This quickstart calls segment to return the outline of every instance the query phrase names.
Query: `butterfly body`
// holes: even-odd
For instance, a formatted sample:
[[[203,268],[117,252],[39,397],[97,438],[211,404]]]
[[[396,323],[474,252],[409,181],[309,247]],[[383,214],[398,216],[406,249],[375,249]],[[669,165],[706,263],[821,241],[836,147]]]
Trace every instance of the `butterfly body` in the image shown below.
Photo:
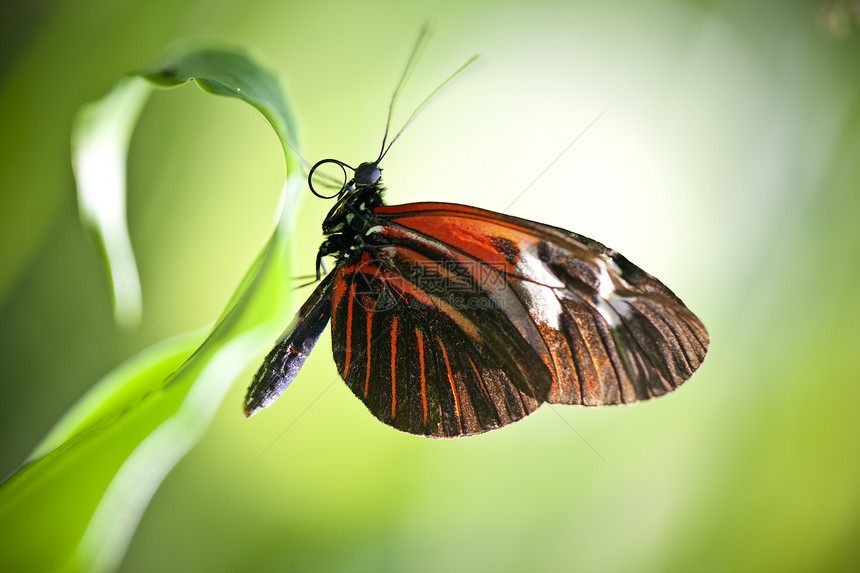
[[[335,256],[335,268],[325,276],[255,376],[245,401],[246,416],[270,405],[294,379],[327,323],[331,320],[333,356],[339,373],[353,392],[380,421],[406,432],[433,437],[455,437],[480,433],[521,419],[545,402],[593,406],[636,402],[667,393],[689,378],[704,358],[709,340],[704,326],[666,286],[618,253],[593,240],[562,229],[464,205],[426,202],[387,207],[382,200],[381,174],[376,161],[361,164],[322,224],[325,237],[317,256],[318,276],[323,256]]]
[[[321,261],[324,256],[333,255],[339,264],[364,247],[364,235],[375,219],[374,209],[384,204],[382,197],[384,190],[381,184],[381,170],[373,161],[360,164],[356,171],[356,177],[338,193],[338,200],[323,221],[322,228],[325,239],[319,249],[317,257],[317,278],[320,278]]]

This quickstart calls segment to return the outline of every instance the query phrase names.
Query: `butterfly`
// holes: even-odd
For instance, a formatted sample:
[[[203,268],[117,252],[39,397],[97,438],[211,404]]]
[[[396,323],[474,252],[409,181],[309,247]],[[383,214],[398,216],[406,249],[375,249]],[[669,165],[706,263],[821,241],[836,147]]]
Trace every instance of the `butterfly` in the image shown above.
[[[337,370],[352,392],[379,421],[407,433],[439,438],[475,435],[518,421],[545,403],[593,406],[631,403],[667,394],[689,379],[705,358],[710,339],[705,326],[670,289],[616,251],[596,241],[564,229],[467,205],[433,202],[387,205],[384,201],[380,162],[402,131],[386,147],[387,127],[380,156],[355,168],[333,158],[320,161],[309,171],[308,183],[315,196],[338,199],[322,223],[324,238],[317,255],[317,278],[321,280],[254,376],[243,405],[247,417],[271,405],[296,377],[324,329],[331,322],[332,353]],[[343,182],[337,194],[325,197],[313,186],[315,170],[331,163],[343,171]],[[334,256],[334,268],[323,277],[323,258]]]

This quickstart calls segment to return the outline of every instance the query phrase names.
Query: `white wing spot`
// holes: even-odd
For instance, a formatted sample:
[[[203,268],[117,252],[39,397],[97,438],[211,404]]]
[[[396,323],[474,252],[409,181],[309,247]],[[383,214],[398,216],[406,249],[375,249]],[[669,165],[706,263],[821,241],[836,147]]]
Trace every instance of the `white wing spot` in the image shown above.
[[[617,264],[613,261],[601,257],[598,261],[598,293],[599,297],[596,302],[596,309],[608,324],[614,328],[621,325],[621,317],[630,317],[631,310],[624,297],[617,293],[616,285],[609,268],[610,263],[613,267],[612,270],[618,274]]]
[[[553,290],[544,286],[523,280],[522,286],[528,293],[533,304],[529,306],[529,311],[534,321],[544,326],[557,330],[560,328],[559,318],[564,311],[558,298]]]
[[[527,246],[523,249],[515,268],[521,275],[528,279],[552,288],[565,288],[564,283],[549,269],[547,265],[540,260],[537,250],[537,244]]]

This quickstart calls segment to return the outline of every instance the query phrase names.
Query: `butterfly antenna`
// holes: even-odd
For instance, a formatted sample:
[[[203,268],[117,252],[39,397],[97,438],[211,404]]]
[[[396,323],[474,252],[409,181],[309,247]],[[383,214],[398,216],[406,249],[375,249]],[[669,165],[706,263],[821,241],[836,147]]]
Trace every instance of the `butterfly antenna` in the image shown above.
[[[386,148],[383,141],[383,148],[376,163],[379,163],[385,156],[392,146],[417,117],[419,114],[434,97],[449,83],[457,76],[478,59],[479,55],[474,55],[432,91],[419,105],[413,112]],[[386,137],[388,132],[388,127],[386,127]],[[390,110],[389,112],[389,123],[390,121]],[[398,85],[398,90],[401,88]]]
[[[433,29],[426,23],[421,30],[398,83],[390,101],[385,130],[378,161],[383,157],[386,149],[386,144],[394,109],[401,93],[404,87],[415,68],[418,61],[429,43],[433,33]]]

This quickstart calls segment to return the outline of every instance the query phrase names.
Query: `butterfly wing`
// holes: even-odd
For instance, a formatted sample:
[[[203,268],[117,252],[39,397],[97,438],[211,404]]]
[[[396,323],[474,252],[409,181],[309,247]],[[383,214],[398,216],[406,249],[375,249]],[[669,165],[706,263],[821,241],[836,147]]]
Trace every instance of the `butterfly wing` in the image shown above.
[[[551,374],[553,383],[545,400],[555,403],[593,405],[629,403],[665,394],[686,381],[703,361],[709,342],[708,332],[696,316],[666,286],[618,253],[591,239],[551,226],[467,206],[439,203],[417,203],[376,208],[375,213],[382,223],[367,240],[379,245],[378,254],[401,250],[415,257],[426,256],[438,264],[450,265],[449,273],[500,274],[510,295],[521,303],[502,309],[510,316],[523,321],[523,307],[528,321],[540,335],[538,340],[523,336]]]
[[[479,433],[514,422],[535,410],[548,397],[552,374],[531,345],[541,338],[524,308],[514,311],[517,302],[506,289],[465,288],[453,291],[445,285],[445,268],[407,248],[391,246],[364,251],[360,257],[340,268],[342,280],[336,282],[332,297],[332,346],[336,366],[349,387],[378,419],[402,431],[436,437],[453,437]]]

